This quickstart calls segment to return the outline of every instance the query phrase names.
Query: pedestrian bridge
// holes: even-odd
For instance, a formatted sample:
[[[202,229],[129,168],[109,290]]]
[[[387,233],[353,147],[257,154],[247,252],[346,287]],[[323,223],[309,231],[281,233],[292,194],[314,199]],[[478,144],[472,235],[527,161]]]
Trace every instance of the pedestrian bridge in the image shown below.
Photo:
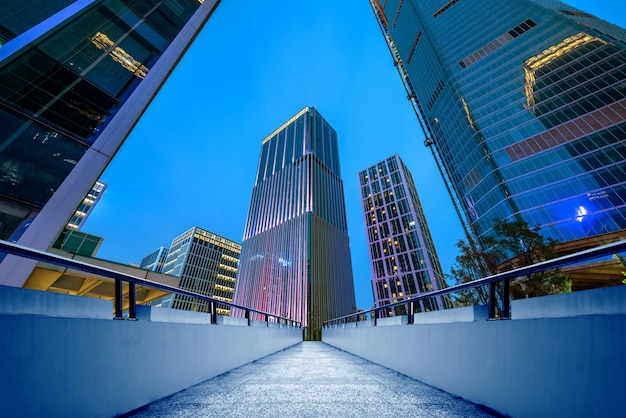
[[[504,310],[510,313],[506,320],[494,320],[488,307],[474,307],[358,321],[348,317],[327,323],[322,333],[322,342],[302,342],[303,331],[297,324],[279,319],[261,321],[158,308],[129,304],[130,318],[120,316],[121,303],[11,287],[0,287],[0,371],[0,417],[111,417],[125,414],[141,416],[355,416],[486,416],[500,414],[515,417],[601,417],[624,416],[626,377],[626,285],[574,293],[514,301]],[[112,273],[113,277],[145,284],[142,280]]]
[[[342,417],[430,417],[447,416],[470,417],[492,417],[491,413],[476,405],[376,364],[321,342],[301,342],[291,347],[226,373],[133,412],[128,416],[137,417],[166,417],[177,416],[200,417]]]
[[[491,412],[516,417],[601,417],[621,416],[626,407],[624,392],[626,385],[626,286],[616,287],[526,300],[512,305],[512,320],[491,321],[480,308],[465,308],[437,313],[415,314],[413,325],[404,316],[368,321],[335,325],[323,330],[323,342],[302,342],[302,329],[291,325],[252,321],[228,324],[228,318],[221,318],[213,325],[205,314],[152,308],[138,309],[138,320],[111,320],[111,302],[10,287],[0,287],[0,331],[2,335],[0,365],[3,375],[0,385],[0,417],[110,417],[128,413],[140,416],[268,416],[330,416],[353,417],[376,416],[489,416]],[[552,306],[552,316],[545,310]]]

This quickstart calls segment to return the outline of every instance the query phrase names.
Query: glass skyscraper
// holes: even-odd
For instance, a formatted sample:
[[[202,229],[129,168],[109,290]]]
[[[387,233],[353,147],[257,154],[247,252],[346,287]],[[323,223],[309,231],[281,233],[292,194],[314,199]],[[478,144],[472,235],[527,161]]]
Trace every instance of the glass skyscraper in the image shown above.
[[[256,178],[244,233],[240,265],[234,296],[234,303],[303,322],[306,329],[306,340],[321,339],[321,327],[324,320],[355,312],[356,308],[343,188],[340,171],[337,134],[314,108],[306,107],[263,140]]]
[[[162,268],[162,273],[182,278],[178,287],[195,292],[220,300],[232,303],[234,289],[238,268],[239,257],[241,252],[241,245],[235,242],[197,227],[193,227],[173,240],[166,260]],[[193,311],[209,312],[209,303],[188,296],[175,294],[168,297],[166,302],[161,302],[160,306]],[[217,313],[221,315],[230,315],[230,306],[217,304]]]
[[[142,269],[153,271],[159,273],[163,273],[163,268],[167,259],[169,252],[169,248],[163,247],[159,247],[154,251],[143,258],[139,266]]]
[[[429,292],[446,288],[444,276],[417,192],[412,175],[398,155],[394,155],[360,172],[359,178],[368,247],[372,270],[372,283],[376,307],[384,306]],[[453,307],[447,294],[417,302],[415,308],[416,312],[423,312]],[[391,310],[387,315],[395,313]]]
[[[165,80],[218,4],[218,0],[105,0],[26,0],[0,2],[0,237],[40,250],[47,250],[70,219]],[[0,284],[22,286],[35,265],[32,261],[6,256],[0,268]]]
[[[97,181],[96,182],[81,203],[68,223],[66,228],[79,231],[86,221],[89,215],[103,195],[107,185],[101,182]]]
[[[426,136],[426,144],[433,152],[467,231],[477,238],[489,234],[495,219],[524,220],[531,226],[540,225],[542,234],[563,242],[626,229],[626,30],[555,0],[526,0],[512,1],[490,0],[370,0],[402,79]]]

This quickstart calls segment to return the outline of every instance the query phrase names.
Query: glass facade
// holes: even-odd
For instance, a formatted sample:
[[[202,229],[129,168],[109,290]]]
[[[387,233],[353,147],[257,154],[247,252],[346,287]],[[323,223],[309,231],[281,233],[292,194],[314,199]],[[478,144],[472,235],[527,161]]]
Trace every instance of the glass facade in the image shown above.
[[[220,300],[232,303],[235,284],[242,245],[197,227],[193,227],[173,240],[166,260],[162,268],[162,273],[182,278],[179,285],[180,288],[196,292]],[[209,303],[191,297],[177,294],[168,299],[168,307],[185,310],[204,312],[209,312]],[[230,315],[230,306],[217,304],[217,313],[221,315]]]
[[[163,268],[167,259],[169,252],[169,248],[160,247],[142,259],[139,268],[152,271],[159,273],[163,273]]]
[[[115,117],[124,104],[136,107],[131,113],[138,117],[202,25],[216,6],[217,1],[179,0],[147,1],[127,0],[49,0],[29,0],[18,2],[0,1],[0,239],[18,240],[25,232],[27,227],[37,229],[33,221],[53,196],[58,193],[67,177],[76,169],[82,178],[89,178],[89,185],[80,190],[76,184],[69,186],[76,190],[75,202],[70,202],[64,191],[65,208],[55,207],[55,216],[59,218],[57,234],[68,221],[132,127],[134,122]],[[81,160],[91,152],[109,160],[91,164],[89,170],[77,168]],[[137,96],[133,94],[158,63],[158,70]],[[110,124],[117,133],[100,141]],[[188,33],[181,30],[192,20],[200,19]],[[160,62],[167,49],[170,55]],[[45,224],[50,225],[52,219],[46,219]]]
[[[81,255],[94,258],[104,239],[100,237],[79,231],[69,229],[65,229],[60,235],[53,247],[74,254]]]
[[[85,222],[93,209],[102,196],[107,186],[103,183],[97,181],[77,209],[68,223],[67,228],[74,230],[79,230]]]
[[[397,154],[360,172],[359,178],[368,246],[372,271],[372,284],[376,308],[447,287],[444,276],[417,192],[412,176]],[[447,295],[416,302],[416,311],[423,312],[453,307]],[[393,315],[396,311],[390,310],[385,314]]]
[[[356,308],[342,180],[340,174],[337,134],[314,108],[308,106],[263,140],[242,246],[241,264],[235,291],[234,303],[302,322],[307,329],[307,339],[320,339],[322,321],[354,312]]]
[[[426,142],[440,166],[467,231],[478,237],[489,234],[495,219],[520,219],[541,227],[542,234],[563,242],[626,229],[626,30],[555,0],[529,0],[512,2],[466,0],[460,1],[370,0],[426,135]],[[485,21],[484,11],[489,10],[489,18]]]

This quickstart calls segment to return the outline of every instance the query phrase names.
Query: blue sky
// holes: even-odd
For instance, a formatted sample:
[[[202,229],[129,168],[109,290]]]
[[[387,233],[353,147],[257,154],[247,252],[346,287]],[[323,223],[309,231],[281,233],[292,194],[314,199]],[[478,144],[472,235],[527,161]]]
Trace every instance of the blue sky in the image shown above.
[[[444,272],[449,272],[457,254],[455,243],[465,237],[430,152],[423,144],[423,135],[367,0],[323,0],[314,2],[293,0],[254,1],[232,1],[223,1],[135,128],[101,178],[109,187],[82,230],[105,238],[98,257],[126,264],[136,263],[159,246],[169,246],[172,239],[194,225],[241,243],[262,139],[305,106],[315,106],[338,133],[357,302],[359,308],[373,307],[370,269],[357,175],[359,171],[395,153],[399,154],[412,172]],[[598,1],[578,0],[567,3],[625,27],[626,7],[621,1]]]

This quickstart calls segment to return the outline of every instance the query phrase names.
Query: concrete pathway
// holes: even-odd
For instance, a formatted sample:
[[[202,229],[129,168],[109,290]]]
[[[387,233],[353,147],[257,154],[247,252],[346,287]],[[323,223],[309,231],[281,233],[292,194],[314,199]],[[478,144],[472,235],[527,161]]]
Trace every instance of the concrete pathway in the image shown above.
[[[398,373],[320,342],[303,342],[292,347],[243,366],[142,408],[129,416],[138,417],[341,417],[488,417],[493,416],[476,405],[409,378]]]

